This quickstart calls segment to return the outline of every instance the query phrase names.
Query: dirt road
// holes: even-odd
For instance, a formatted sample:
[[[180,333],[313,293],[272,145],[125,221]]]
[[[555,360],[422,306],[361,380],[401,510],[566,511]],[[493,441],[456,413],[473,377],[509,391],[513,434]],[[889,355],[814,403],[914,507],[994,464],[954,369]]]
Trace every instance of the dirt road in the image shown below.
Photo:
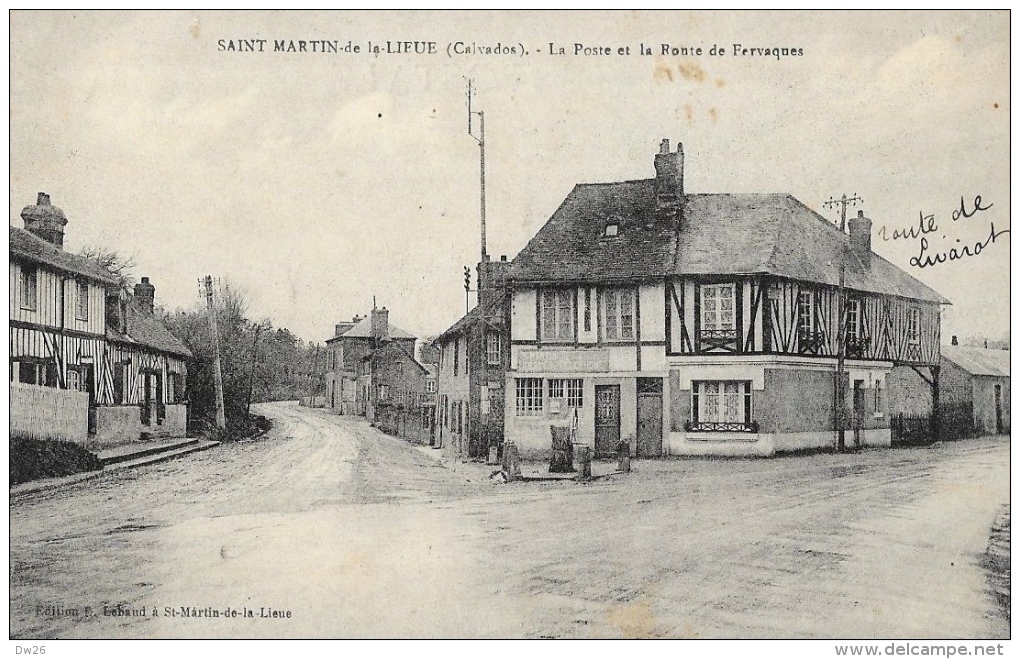
[[[998,615],[980,562],[997,509],[1009,496],[1008,439],[990,438],[930,448],[753,460],[636,461],[633,473],[582,485],[564,482],[501,485],[488,480],[483,465],[447,467],[403,442],[380,434],[362,421],[278,403],[264,408],[277,425],[262,441],[233,445],[15,501],[11,507],[11,636],[17,638],[645,637],[1006,638],[1009,623]]]

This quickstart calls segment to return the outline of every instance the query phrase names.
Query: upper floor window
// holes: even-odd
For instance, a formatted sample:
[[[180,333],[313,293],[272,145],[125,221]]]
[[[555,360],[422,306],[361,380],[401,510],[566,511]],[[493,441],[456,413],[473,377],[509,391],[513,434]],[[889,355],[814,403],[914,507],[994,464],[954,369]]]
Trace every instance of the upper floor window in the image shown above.
[[[814,330],[814,297],[812,291],[806,290],[800,290],[797,296],[797,309],[798,315],[797,328],[800,333],[812,333]]]
[[[920,337],[919,331],[920,321],[920,310],[916,307],[912,307],[908,309],[907,324],[907,339],[910,344],[918,344]]]
[[[436,393],[436,380],[428,380],[426,383],[426,389],[427,393]]]
[[[619,235],[619,227],[618,223],[610,223],[605,226],[604,236],[609,237],[614,237]]]
[[[847,301],[846,318],[846,338],[850,341],[858,340],[861,336],[862,332],[861,300],[852,298]]]
[[[20,275],[20,287],[21,307],[24,309],[35,310],[37,307],[38,276],[37,269],[34,265],[25,264],[21,266]]]
[[[459,362],[460,342],[458,338],[453,345],[453,375],[457,377],[459,370]]]
[[[717,330],[732,330],[736,329],[735,318],[735,286],[731,283],[725,284],[705,285],[701,287],[701,328],[708,331]]]
[[[605,337],[610,340],[616,340],[633,339],[635,334],[634,323],[635,293],[634,289],[626,288],[611,288],[603,291]]]
[[[541,317],[542,339],[548,341],[565,341],[574,339],[574,291],[570,289],[547,289],[542,292],[540,313]]]
[[[76,284],[77,297],[76,314],[76,319],[87,321],[89,318],[89,290],[88,283],[84,281],[78,281]]]
[[[388,399],[389,393],[389,386],[384,384],[379,384],[377,391],[377,397],[379,401],[384,401]]]
[[[495,332],[488,332],[486,335],[486,359],[488,364],[493,365],[498,365],[501,361],[501,346],[500,335]]]

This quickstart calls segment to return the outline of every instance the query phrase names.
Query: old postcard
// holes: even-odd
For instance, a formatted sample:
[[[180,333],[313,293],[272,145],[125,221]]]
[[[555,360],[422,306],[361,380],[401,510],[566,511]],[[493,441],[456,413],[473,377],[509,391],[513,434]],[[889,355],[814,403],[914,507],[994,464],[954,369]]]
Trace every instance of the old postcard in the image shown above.
[[[12,11],[10,15],[10,634],[19,654],[42,654],[54,639],[539,639],[543,638],[814,639],[839,654],[1001,654],[1010,637],[1010,16],[1006,11],[902,12],[189,12]]]

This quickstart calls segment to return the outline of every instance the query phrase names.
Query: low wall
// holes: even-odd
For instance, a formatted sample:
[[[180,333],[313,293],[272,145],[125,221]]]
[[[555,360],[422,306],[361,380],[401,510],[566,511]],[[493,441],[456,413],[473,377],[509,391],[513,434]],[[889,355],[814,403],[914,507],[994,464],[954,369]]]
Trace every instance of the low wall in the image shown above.
[[[10,384],[10,434],[35,439],[53,439],[83,443],[87,440],[88,424],[88,406],[89,398],[88,393],[33,385]]]
[[[94,408],[92,412],[95,416],[95,434],[89,438],[89,444],[99,448],[138,440],[141,435],[140,408],[136,405],[124,405],[120,406],[102,406]]]
[[[92,412],[95,416],[95,434],[89,437],[89,444],[97,448],[116,445],[140,440],[145,433],[151,438],[187,437],[187,405],[183,404],[165,405],[165,415],[163,423],[145,427],[141,422],[139,405],[106,406],[96,407]]]
[[[763,457],[771,457],[778,453],[835,448],[836,435],[833,430],[822,431],[783,433],[763,433],[743,435],[739,433],[697,433],[673,432],[668,435],[669,454],[675,456]],[[862,429],[861,438],[863,447],[891,447],[891,433],[890,428]],[[845,434],[846,448],[854,448],[854,432],[849,428]]]
[[[185,437],[187,434],[187,424],[188,408],[186,404],[165,405],[165,418],[162,425],[158,427],[158,434],[162,436],[171,437]]]

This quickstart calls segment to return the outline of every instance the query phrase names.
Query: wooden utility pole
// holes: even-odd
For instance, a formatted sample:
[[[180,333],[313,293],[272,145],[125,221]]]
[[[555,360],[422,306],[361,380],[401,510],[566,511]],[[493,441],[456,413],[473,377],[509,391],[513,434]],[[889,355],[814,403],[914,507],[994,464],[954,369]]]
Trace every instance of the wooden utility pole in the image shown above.
[[[260,323],[254,327],[252,353],[247,396],[246,412],[250,416],[250,409],[252,400],[254,379],[258,350],[258,338],[264,324]]]
[[[839,247],[839,272],[837,306],[837,362],[834,377],[834,415],[836,427],[836,449],[841,452],[846,449],[845,432],[846,388],[844,379],[846,344],[846,294],[845,287],[846,257],[845,246],[841,243]],[[837,205],[841,207],[840,228],[841,233],[846,233],[846,210],[848,205],[856,206],[857,202],[864,202],[855,192],[850,198],[844,193],[838,200],[832,197],[822,205],[831,209]]]
[[[480,222],[481,244],[481,261],[485,260],[487,254],[486,241],[486,211],[485,188],[486,181],[485,174],[485,135],[484,112],[480,111],[476,112],[472,111],[472,99],[475,92],[473,82],[469,78],[467,94],[468,118],[468,133],[478,142],[480,151]],[[479,118],[479,135],[475,136],[473,132],[473,118],[476,113]]]
[[[210,321],[210,328],[214,349],[213,374],[214,378],[216,411],[216,424],[219,429],[226,429],[225,409],[223,393],[222,374],[217,319],[217,312],[214,299],[213,282],[211,275],[207,275],[202,281],[204,287]]]
[[[479,144],[480,167],[480,260],[476,285],[478,313],[476,335],[476,349],[470,350],[470,336],[475,333],[470,326],[465,328],[465,335],[469,338],[467,342],[466,361],[474,356],[477,360],[475,365],[469,372],[469,379],[473,378],[478,389],[478,409],[475,450],[484,454],[488,450],[488,440],[484,435],[486,412],[483,408],[482,393],[488,389],[488,362],[486,346],[486,298],[482,288],[488,290],[491,286],[486,240],[486,199],[485,154],[485,133],[484,112],[472,110],[472,102],[475,91],[473,80],[469,79],[467,92],[468,132]],[[465,268],[466,309],[469,305],[467,300],[470,290],[470,270]],[[473,131],[473,118],[476,113],[479,119],[479,133],[477,137]],[[469,454],[471,451],[470,433],[469,435]]]

